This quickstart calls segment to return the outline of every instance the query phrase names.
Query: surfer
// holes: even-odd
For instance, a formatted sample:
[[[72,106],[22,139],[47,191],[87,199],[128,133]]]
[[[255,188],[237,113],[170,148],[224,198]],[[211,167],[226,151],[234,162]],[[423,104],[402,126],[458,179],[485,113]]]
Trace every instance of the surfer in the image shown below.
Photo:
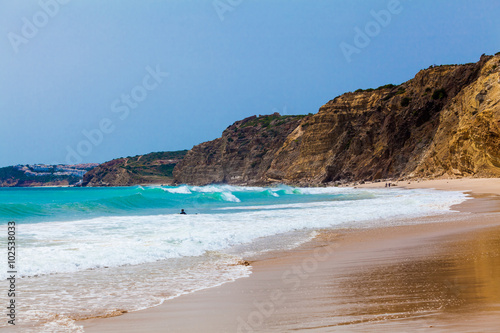
[[[184,209],[181,209],[181,210],[180,214],[187,215],[187,214]]]

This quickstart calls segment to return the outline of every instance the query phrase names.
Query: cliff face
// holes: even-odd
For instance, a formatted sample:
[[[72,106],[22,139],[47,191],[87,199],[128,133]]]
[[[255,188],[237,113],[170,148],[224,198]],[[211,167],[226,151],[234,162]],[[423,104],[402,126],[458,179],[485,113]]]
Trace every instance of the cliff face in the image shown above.
[[[476,82],[488,58],[484,56],[479,63],[459,66],[440,66],[421,71],[411,80],[398,86],[345,94],[329,102],[307,121],[304,121],[291,137],[287,139],[274,160],[267,174],[270,180],[314,184],[343,180],[369,180],[398,177],[417,174],[413,172],[421,162],[423,155],[428,151],[431,144],[443,145],[442,139],[436,133],[453,127],[453,116],[446,111],[462,91]],[[450,170],[436,166],[433,175],[444,174]],[[446,157],[442,155],[436,156],[436,161]],[[429,167],[422,167],[427,172]]]
[[[409,176],[421,176],[432,177],[444,175],[457,176],[500,177],[500,56],[497,56],[483,62],[478,79],[460,91],[446,106],[440,114],[440,123],[433,140],[426,152],[418,162],[418,166]]]
[[[161,152],[116,159],[102,164],[85,174],[83,178],[82,186],[128,186],[140,184],[171,184],[173,179],[172,172],[176,164],[180,162],[187,152],[187,151],[166,152]]]
[[[200,185],[215,183],[240,184],[253,185],[266,183],[266,174],[274,158],[275,153],[282,147],[284,141],[288,136],[301,122],[304,116],[281,116],[276,113],[268,116],[250,117],[236,122],[224,131],[221,138],[195,146],[189,151],[181,163],[176,166],[173,173],[176,182]]]
[[[248,118],[234,124],[225,130],[221,138],[194,147],[174,170],[175,182],[197,184],[221,183],[240,184],[260,184],[276,182],[307,185],[316,185],[338,181],[371,180],[386,178],[454,176],[500,176],[500,133],[499,129],[500,107],[500,55],[492,56],[483,56],[478,63],[462,65],[450,65],[435,67],[420,71],[413,79],[398,86],[389,85],[375,89],[347,93],[332,100],[320,108],[319,113],[305,117],[275,117],[270,136],[270,127],[260,125],[264,118]]]

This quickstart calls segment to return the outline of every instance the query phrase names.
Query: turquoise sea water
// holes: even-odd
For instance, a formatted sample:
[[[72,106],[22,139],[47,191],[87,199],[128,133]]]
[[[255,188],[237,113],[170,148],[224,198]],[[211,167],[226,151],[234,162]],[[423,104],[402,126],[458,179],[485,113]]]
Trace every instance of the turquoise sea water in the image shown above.
[[[242,208],[246,206],[302,203],[324,201],[357,200],[374,198],[373,193],[365,192],[346,191],[342,192],[301,189],[284,186],[273,188],[267,188],[220,186],[190,187],[186,186],[176,187],[149,187],[136,186],[132,187],[96,188],[0,188],[0,221],[4,223],[10,219],[20,223],[31,223],[51,221],[65,221],[105,216],[172,214],[178,213],[182,207],[192,214],[201,213],[212,213],[220,208]]]

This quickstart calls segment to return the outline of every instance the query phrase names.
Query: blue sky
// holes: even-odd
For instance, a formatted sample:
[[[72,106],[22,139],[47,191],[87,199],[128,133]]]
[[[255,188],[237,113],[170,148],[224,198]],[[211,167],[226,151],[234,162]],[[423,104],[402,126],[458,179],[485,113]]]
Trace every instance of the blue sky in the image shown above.
[[[0,0],[0,166],[30,163],[101,162],[115,158],[157,151],[189,149],[194,145],[218,137],[224,129],[235,121],[256,114],[269,114],[277,111],[283,114],[315,113],[322,104],[345,92],[392,83],[397,84],[412,78],[419,70],[433,64],[476,62],[482,53],[493,54],[500,50],[500,3],[496,1],[417,1],[413,0],[355,1],[290,0],[132,1],[62,0],[22,1]],[[358,50],[346,57],[340,45],[350,45]],[[370,36],[356,40],[356,27],[365,33],[368,26]],[[382,12],[379,23],[372,14]]]

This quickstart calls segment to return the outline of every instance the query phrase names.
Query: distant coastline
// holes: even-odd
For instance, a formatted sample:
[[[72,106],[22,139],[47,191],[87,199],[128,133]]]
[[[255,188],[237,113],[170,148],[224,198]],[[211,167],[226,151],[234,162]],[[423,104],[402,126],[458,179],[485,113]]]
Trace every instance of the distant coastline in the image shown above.
[[[0,187],[36,187],[40,186],[47,187],[77,186],[81,185],[84,174],[100,165],[96,163],[85,163],[87,164],[68,165],[60,164],[56,165],[38,164],[17,165],[0,168]]]

